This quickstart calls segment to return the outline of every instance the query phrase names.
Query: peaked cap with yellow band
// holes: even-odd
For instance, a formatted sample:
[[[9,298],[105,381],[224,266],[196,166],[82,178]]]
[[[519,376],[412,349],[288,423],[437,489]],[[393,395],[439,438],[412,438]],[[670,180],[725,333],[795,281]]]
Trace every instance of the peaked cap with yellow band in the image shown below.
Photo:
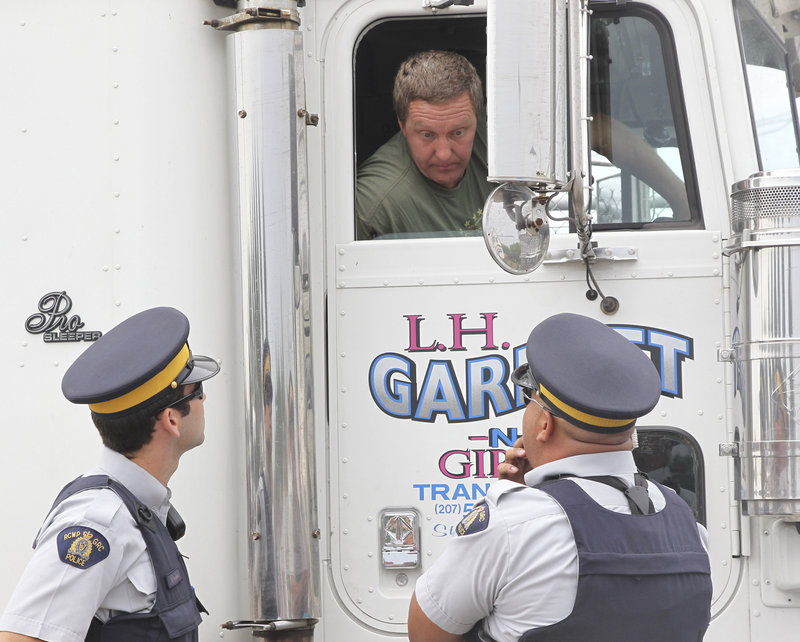
[[[551,412],[577,426],[597,433],[610,433],[621,432],[633,426],[636,419],[650,412],[658,402],[661,391],[661,378],[655,366],[642,350],[614,330],[591,318],[571,313],[561,313],[548,318],[535,327],[529,337],[526,348],[527,363],[516,370],[511,379],[517,385],[536,390]]]
[[[219,364],[212,358],[192,354],[188,346],[189,322],[185,315],[174,308],[160,307],[143,311],[127,319],[102,336],[78,357],[65,374],[62,381],[62,392],[70,402],[87,405],[93,412],[101,414],[115,414],[132,410],[141,404],[159,397],[168,390],[214,377],[219,370]]]

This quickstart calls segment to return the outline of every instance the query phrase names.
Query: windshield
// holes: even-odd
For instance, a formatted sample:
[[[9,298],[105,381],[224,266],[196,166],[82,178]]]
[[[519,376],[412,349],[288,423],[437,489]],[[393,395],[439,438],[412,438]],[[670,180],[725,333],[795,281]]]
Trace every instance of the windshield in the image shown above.
[[[596,228],[634,228],[669,225],[698,225],[702,219],[695,184],[691,148],[685,120],[677,58],[672,37],[666,22],[660,14],[641,6],[611,7],[598,4],[594,6],[591,24],[591,168],[594,188],[590,212]],[[553,199],[550,208],[557,214],[565,214],[570,206],[565,193]],[[552,226],[554,234],[566,233],[569,228],[566,221]]]
[[[783,43],[774,31],[747,2],[736,2],[736,10],[740,41],[754,130],[759,157],[759,168],[765,171],[799,166],[795,97],[790,76],[787,52]]]

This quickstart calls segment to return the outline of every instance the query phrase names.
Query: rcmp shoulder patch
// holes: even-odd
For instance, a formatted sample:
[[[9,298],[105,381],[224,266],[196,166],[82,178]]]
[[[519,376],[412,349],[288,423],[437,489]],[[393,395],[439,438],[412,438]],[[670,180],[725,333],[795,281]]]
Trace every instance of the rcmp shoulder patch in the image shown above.
[[[57,545],[59,558],[63,563],[83,569],[88,568],[102,561],[108,557],[110,549],[107,539],[100,533],[94,529],[83,526],[74,526],[62,530],[57,537]]]
[[[461,536],[478,533],[486,529],[489,523],[489,508],[487,504],[483,503],[473,508],[471,512],[457,525],[456,529],[457,535]]]

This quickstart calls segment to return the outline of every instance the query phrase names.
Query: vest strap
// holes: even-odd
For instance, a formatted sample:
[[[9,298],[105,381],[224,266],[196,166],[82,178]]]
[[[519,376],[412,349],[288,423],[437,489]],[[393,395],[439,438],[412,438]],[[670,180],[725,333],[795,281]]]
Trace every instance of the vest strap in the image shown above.
[[[574,475],[560,475],[546,479],[546,481],[561,479],[578,478],[598,482],[612,487],[618,490],[624,494],[628,502],[632,515],[646,515],[653,514],[655,511],[653,503],[649,496],[647,489],[648,485],[646,474],[637,471],[634,475],[635,486],[627,486],[620,478],[608,475],[606,476],[590,476],[582,477]]]

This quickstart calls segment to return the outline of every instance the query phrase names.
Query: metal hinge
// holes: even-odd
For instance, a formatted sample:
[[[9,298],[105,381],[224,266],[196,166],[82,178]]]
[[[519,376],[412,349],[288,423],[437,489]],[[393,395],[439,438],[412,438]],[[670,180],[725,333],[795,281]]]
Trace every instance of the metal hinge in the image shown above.
[[[253,637],[263,637],[265,633],[288,631],[311,630],[313,629],[318,620],[314,618],[306,618],[298,620],[276,620],[272,621],[262,620],[239,620],[224,622],[219,628],[227,630],[253,629]]]
[[[205,20],[203,24],[218,30],[236,31],[241,25],[263,22],[285,21],[300,25],[299,13],[295,10],[291,10],[261,7],[256,8],[249,8],[221,19]]]
[[[237,8],[237,0],[213,0],[214,4],[225,7],[234,9]],[[306,3],[306,0],[296,0],[298,7],[305,7]]]
[[[638,259],[638,249],[634,247],[627,247],[609,248],[597,247],[593,249],[596,261],[626,261]],[[578,262],[583,260],[580,249],[567,249],[563,250],[549,251],[544,260],[544,263],[553,263]]]
[[[470,6],[474,4],[474,0],[422,0],[422,8],[435,10],[449,7],[453,5]]]
[[[717,362],[734,362],[736,353],[735,349],[731,348],[722,348],[717,351]]]
[[[309,113],[305,108],[300,108],[297,112],[298,117],[306,119],[305,120],[306,125],[313,126],[317,126],[319,123],[319,115],[317,114]]]

